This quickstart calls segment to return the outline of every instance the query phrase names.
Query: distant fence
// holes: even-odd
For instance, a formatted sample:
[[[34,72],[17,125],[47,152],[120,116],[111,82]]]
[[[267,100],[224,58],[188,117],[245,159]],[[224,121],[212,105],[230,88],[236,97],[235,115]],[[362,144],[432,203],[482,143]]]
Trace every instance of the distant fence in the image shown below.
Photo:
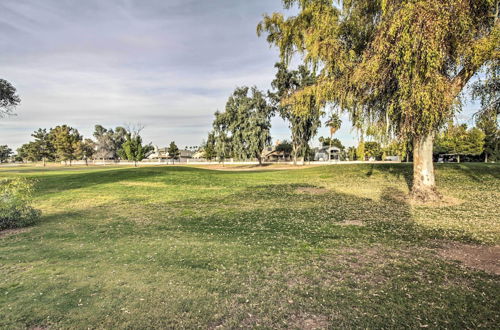
[[[180,165],[223,165],[221,164],[230,165],[258,165],[258,161],[240,161],[228,160],[223,163],[222,162],[201,160],[197,159],[182,159],[173,161],[169,160],[145,160],[136,163],[139,166],[149,166]],[[347,164],[373,164],[396,163],[400,163],[400,161],[335,161],[298,161],[297,165],[324,165]],[[134,166],[134,162],[130,161],[96,160],[89,160],[87,165],[104,166]],[[14,166],[31,165],[42,166],[42,162],[28,162],[26,163],[2,163],[0,166]],[[293,161],[279,162],[263,162],[266,164],[276,164],[293,165]],[[85,160],[79,160],[77,161],[72,161],[71,165],[86,165]],[[60,162],[60,164],[70,166],[69,162]],[[46,163],[49,165],[55,163]]]

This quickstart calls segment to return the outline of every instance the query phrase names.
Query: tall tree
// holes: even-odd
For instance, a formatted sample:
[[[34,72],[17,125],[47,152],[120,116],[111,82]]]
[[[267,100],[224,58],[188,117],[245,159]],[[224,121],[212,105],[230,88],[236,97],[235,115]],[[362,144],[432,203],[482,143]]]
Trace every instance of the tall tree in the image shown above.
[[[268,93],[273,103],[275,110],[279,113],[281,117],[289,122],[291,133],[291,140],[293,148],[293,160],[296,165],[298,157],[303,157],[309,152],[309,142],[316,134],[321,123],[320,118],[322,115],[322,107],[313,94],[309,98],[302,100],[300,104],[290,101],[290,96],[299,91],[313,84],[316,78],[304,65],[299,66],[298,70],[288,70],[284,62],[274,64],[277,71],[276,76],[272,83],[273,91]]]
[[[7,115],[12,114],[13,109],[21,102],[20,97],[16,93],[16,88],[10,83],[4,79],[0,79],[0,118],[1,118]]]
[[[334,141],[332,139],[334,134],[341,128],[342,122],[342,121],[337,113],[332,113],[329,118],[326,122],[326,126],[329,128],[330,134],[330,141]],[[330,148],[332,147],[331,143],[330,145],[329,144]]]
[[[127,134],[127,130],[120,126],[115,128],[115,130],[111,129],[107,129],[100,125],[95,125],[95,129],[93,135],[96,140],[96,152],[95,156],[105,162],[107,158],[117,160],[119,157],[119,152],[122,148],[122,146],[126,139]]]
[[[225,110],[224,117],[227,122],[227,129],[231,136],[231,142],[232,150],[235,156],[241,159],[245,159],[256,158],[262,165],[262,153],[265,147],[271,143],[270,128],[271,107],[268,104],[263,93],[256,88],[241,87],[236,89],[227,101]]]
[[[141,161],[147,157],[155,148],[150,144],[144,145],[142,143],[142,139],[140,135],[140,129],[136,130],[129,130],[125,137],[125,141],[122,145],[122,149],[120,149],[118,153],[121,158],[129,160],[134,162],[134,166],[137,167],[137,162]]]
[[[80,149],[79,145],[82,141],[82,137],[79,133],[77,129],[71,127],[66,125],[60,125],[50,130],[51,141],[54,146],[57,159],[65,162],[69,161],[72,166],[72,161],[78,158]]]
[[[481,107],[480,111],[476,115],[476,124],[485,134],[484,159],[486,163],[489,160],[497,160],[500,156],[500,132],[498,122],[498,117],[500,114],[500,59],[492,62],[486,69],[484,77],[476,82],[472,87],[472,94],[473,98],[480,101]]]
[[[216,110],[215,114],[215,118],[213,124],[213,131],[215,142],[215,151],[218,161],[224,164],[225,160],[231,157],[232,153],[232,139],[230,135],[229,128],[229,119],[226,113],[222,113]]]
[[[0,145],[0,163],[3,163],[7,161],[12,154],[12,149],[11,149],[6,145]]]
[[[172,141],[167,149],[167,152],[170,159],[172,159],[172,163],[174,163],[174,161],[179,159],[180,153],[179,149],[175,142],[173,141]]]
[[[298,15],[287,17],[279,13],[266,15],[258,27],[258,33],[267,32],[267,41],[279,48],[283,60],[289,60],[295,53],[301,53],[308,64],[321,68],[318,81],[312,86],[292,95],[293,103],[304,104],[313,94],[321,101],[332,102],[350,113],[353,122],[368,125],[375,122],[384,124],[387,128],[387,134],[394,134],[404,139],[412,139],[414,160],[412,194],[413,198],[425,201],[440,198],[436,188],[432,158],[432,150],[435,133],[455,112],[454,103],[468,81],[485,65],[499,56],[500,32],[498,0],[403,0],[389,1],[355,0],[336,2],[329,0],[284,0],[285,9],[298,6]]]
[[[42,160],[44,166],[46,166],[46,161],[50,160],[54,160],[55,156],[55,148],[50,134],[44,129],[39,128],[38,130],[34,132],[31,136],[35,138],[34,144],[35,154],[36,152],[35,158],[38,160]]]

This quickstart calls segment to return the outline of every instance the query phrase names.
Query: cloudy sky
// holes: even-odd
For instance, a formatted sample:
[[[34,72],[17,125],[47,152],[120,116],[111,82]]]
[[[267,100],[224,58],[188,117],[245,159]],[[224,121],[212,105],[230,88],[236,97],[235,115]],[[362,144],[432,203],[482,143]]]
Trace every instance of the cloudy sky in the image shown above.
[[[86,137],[90,137],[95,124],[111,127],[128,123],[142,123],[144,140],[163,147],[174,139],[179,146],[198,145],[210,129],[214,111],[223,110],[227,99],[236,86],[254,85],[267,90],[274,75],[274,64],[278,58],[276,50],[270,49],[264,38],[257,38],[255,29],[263,14],[282,10],[281,0],[0,0],[0,77],[14,83],[23,102],[17,109],[17,116],[0,120],[0,143],[16,148],[30,139],[31,132],[40,127],[49,128],[59,124],[68,124],[75,127]],[[273,122],[273,139],[281,139],[289,137],[287,125],[276,118]],[[352,145],[356,139],[347,122],[338,134],[345,144]],[[328,133],[323,127],[319,135]],[[467,110],[463,115],[464,120],[469,116]]]

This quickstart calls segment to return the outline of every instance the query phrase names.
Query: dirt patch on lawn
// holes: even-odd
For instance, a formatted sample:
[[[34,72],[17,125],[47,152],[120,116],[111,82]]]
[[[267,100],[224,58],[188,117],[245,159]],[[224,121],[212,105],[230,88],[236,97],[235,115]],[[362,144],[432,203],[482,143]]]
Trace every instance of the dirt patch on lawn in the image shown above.
[[[330,191],[324,188],[314,187],[301,187],[296,189],[296,192],[301,193],[317,195],[324,194]]]
[[[20,228],[16,229],[8,229],[0,231],[0,239],[3,238],[4,238],[18,234],[30,231],[32,229],[30,228]]]
[[[440,200],[430,201],[425,202],[413,199],[411,197],[408,193],[403,193],[405,192],[395,189],[389,189],[384,192],[384,198],[391,199],[397,202],[415,206],[436,207],[446,207],[458,205],[465,203],[463,200],[454,197],[448,196],[442,196]]]
[[[289,322],[291,323],[292,328],[311,330],[318,329],[325,329],[329,326],[328,318],[324,316],[320,315],[312,315],[305,313],[304,314],[296,315],[291,318]]]
[[[459,261],[465,266],[476,269],[482,270],[491,274],[500,275],[500,246],[484,246],[472,245],[457,243],[453,243],[443,246],[438,253],[442,258]]]

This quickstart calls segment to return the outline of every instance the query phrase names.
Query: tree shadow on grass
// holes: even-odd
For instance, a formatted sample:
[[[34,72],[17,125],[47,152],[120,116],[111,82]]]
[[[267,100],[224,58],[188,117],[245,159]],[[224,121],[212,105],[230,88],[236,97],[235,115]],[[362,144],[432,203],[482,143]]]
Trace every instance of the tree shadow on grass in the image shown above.
[[[143,237],[168,235],[172,232],[180,233],[184,232],[216,240],[256,242],[261,245],[299,246],[304,243],[312,245],[329,244],[336,241],[359,240],[369,242],[376,242],[380,240],[400,240],[414,243],[430,238],[453,238],[474,242],[472,238],[464,232],[451,232],[438,229],[430,229],[419,226],[412,219],[411,207],[406,201],[404,192],[394,188],[385,188],[378,200],[341,193],[306,184],[270,184],[250,187],[243,191],[234,194],[201,198],[190,198],[173,201],[144,204],[140,201],[129,200],[130,216],[126,216],[123,212],[113,217],[113,209],[120,208],[122,212],[123,205],[102,205],[98,207],[54,214],[43,218],[47,222],[62,222],[73,218],[72,226],[78,226],[92,238],[94,232],[101,238],[105,236],[116,238],[138,235]],[[310,193],[302,188],[323,189],[320,194]],[[139,222],[134,216],[138,209],[141,213]]]

